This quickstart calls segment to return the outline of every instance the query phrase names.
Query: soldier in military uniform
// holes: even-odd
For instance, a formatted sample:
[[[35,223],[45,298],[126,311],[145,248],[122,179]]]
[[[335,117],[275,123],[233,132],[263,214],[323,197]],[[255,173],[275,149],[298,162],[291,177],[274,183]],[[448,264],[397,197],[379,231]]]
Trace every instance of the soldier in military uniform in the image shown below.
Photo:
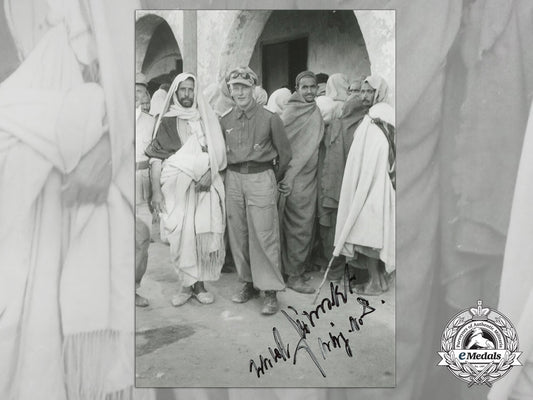
[[[257,104],[253,96],[258,80],[256,74],[248,67],[236,69],[229,74],[228,85],[236,106],[221,116],[221,127],[226,140],[228,169],[225,182],[226,188],[227,223],[230,245],[239,277],[243,284],[239,292],[232,297],[233,302],[243,303],[258,295],[258,289],[266,292],[262,313],[266,315],[275,314],[278,309],[276,292],[286,287],[281,273],[280,236],[277,206],[278,188],[277,182],[282,179],[291,159],[290,145],[281,120],[278,115]],[[283,187],[279,189],[282,195],[288,194],[291,188]],[[276,173],[273,169],[277,159]]]

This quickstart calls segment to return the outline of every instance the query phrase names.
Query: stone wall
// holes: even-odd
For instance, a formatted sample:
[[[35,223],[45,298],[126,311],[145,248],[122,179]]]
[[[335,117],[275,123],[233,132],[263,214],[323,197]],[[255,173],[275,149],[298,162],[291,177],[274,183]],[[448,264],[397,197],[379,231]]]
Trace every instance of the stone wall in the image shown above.
[[[307,35],[309,39],[308,68],[316,72],[325,72],[329,74],[340,72],[344,73],[351,79],[373,72],[382,75],[391,87],[391,103],[394,99],[395,77],[395,18],[394,11],[344,11],[333,13],[326,11],[298,11],[290,10],[282,11],[256,10],[198,10],[198,31],[198,76],[204,87],[218,80],[234,67],[245,64],[251,64],[261,75],[261,63],[259,47],[262,41],[286,40],[299,35]],[[161,10],[147,11],[137,11],[136,42],[136,67],[140,70],[150,37],[162,19],[168,23],[173,33],[181,53],[183,56],[183,12],[179,10]]]
[[[274,11],[270,17],[256,45],[249,65],[261,76],[261,43],[269,43],[283,41],[297,37],[308,37],[308,69],[316,73],[323,72],[329,75],[336,73],[343,73],[351,80],[363,75],[367,75],[370,71],[369,59],[362,35],[353,12],[349,11]]]
[[[197,39],[198,45],[198,76],[200,81],[204,87],[217,80],[217,76],[220,66],[220,57],[223,46],[231,26],[236,19],[240,11],[236,10],[222,11],[209,11],[199,10],[197,14],[198,16],[198,35]]]
[[[380,75],[386,80],[390,87],[389,102],[394,105],[395,97],[394,95],[395,91],[395,10],[377,11],[363,10],[354,12],[359,22],[370,58],[372,73]]]

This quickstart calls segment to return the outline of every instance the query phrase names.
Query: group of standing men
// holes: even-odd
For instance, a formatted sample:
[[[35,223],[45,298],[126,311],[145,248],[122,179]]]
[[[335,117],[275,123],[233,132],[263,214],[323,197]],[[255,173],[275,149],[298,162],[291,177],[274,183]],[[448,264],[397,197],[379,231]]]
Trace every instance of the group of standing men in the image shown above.
[[[225,81],[234,106],[217,116],[204,97],[195,76],[187,73],[179,74],[173,81],[157,119],[146,114],[148,98],[144,82],[138,79],[136,87],[137,125],[137,179],[136,280],[138,285],[146,269],[150,219],[146,218],[152,211],[161,218],[161,237],[170,244],[171,258],[183,288],[171,300],[174,306],[184,305],[192,296],[205,305],[215,300],[202,282],[218,280],[225,258],[225,232],[242,287],[231,297],[235,303],[244,303],[264,291],[263,315],[275,314],[278,309],[277,293],[287,287],[302,293],[312,293],[316,290],[306,282],[305,267],[313,247],[316,216],[329,230],[322,239],[332,236],[331,231],[339,230],[338,236],[343,238],[334,250],[331,240],[326,251],[337,256],[344,255],[355,258],[360,254],[377,261],[368,263],[370,282],[359,290],[368,294],[382,290],[383,275],[379,269],[380,252],[385,245],[390,246],[389,239],[353,241],[361,227],[357,216],[361,214],[366,223],[384,203],[379,201],[369,213],[367,201],[360,203],[357,196],[374,200],[384,192],[383,184],[392,185],[394,143],[393,132],[372,151],[378,159],[368,160],[375,165],[361,169],[360,160],[353,165],[356,175],[348,174],[352,182],[341,192],[344,165],[349,162],[350,145],[356,128],[366,114],[372,125],[384,125],[378,114],[374,119],[367,113],[371,105],[384,101],[384,81],[376,77],[367,78],[351,101],[347,101],[337,124],[325,124],[322,111],[317,105],[318,82],[314,72],[305,71],[296,76],[296,89],[277,113],[259,104],[256,99],[257,75],[247,66],[230,71]],[[377,169],[384,175],[377,190],[373,178],[368,176],[368,168]],[[336,182],[333,196],[325,186],[321,169],[336,176],[325,176],[328,183]],[[365,187],[366,195],[349,192],[360,182]],[[338,139],[342,138],[342,160],[336,159]],[[149,301],[136,294],[136,305],[145,307]],[[337,206],[344,222],[334,227]],[[337,200],[335,206],[320,200],[329,197]],[[387,158],[383,164],[380,145],[386,150]],[[351,198],[362,207],[354,211]],[[332,280],[339,269],[338,263],[332,270]],[[383,215],[376,222],[383,228]],[[358,116],[356,123],[352,120],[355,109]],[[388,230],[392,224],[388,221],[384,224]],[[383,168],[375,166],[382,161]],[[389,128],[395,124],[389,120]]]

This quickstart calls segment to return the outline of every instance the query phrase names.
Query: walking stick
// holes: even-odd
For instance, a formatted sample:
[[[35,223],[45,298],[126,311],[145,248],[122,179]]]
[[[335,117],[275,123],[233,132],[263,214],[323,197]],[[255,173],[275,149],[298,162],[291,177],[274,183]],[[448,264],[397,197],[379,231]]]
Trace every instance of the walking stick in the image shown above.
[[[317,290],[317,293],[313,301],[313,304],[315,304],[319,296],[321,289],[325,282],[329,271],[330,270],[334,260],[337,257],[333,256],[332,256],[329,262],[325,272],[322,280]]]

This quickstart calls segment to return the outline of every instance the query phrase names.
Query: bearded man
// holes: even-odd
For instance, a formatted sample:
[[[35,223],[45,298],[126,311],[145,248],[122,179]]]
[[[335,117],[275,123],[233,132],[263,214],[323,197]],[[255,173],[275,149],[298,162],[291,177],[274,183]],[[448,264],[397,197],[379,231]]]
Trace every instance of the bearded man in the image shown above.
[[[332,256],[339,199],[346,161],[354,137],[354,133],[370,107],[363,104],[359,94],[362,81],[358,81],[349,86],[358,92],[349,97],[343,108],[341,118],[335,120],[326,128],[319,154],[319,164],[318,213],[319,231],[323,255],[327,260]],[[343,256],[334,261],[328,275],[329,280],[338,281],[343,277],[345,261]]]
[[[224,236],[225,222],[225,195],[223,182],[219,172],[226,167],[225,145],[216,115],[204,99],[195,76],[186,72],[177,76],[170,87],[163,109],[157,121],[154,139],[145,152],[151,159],[151,177],[153,190],[152,205],[161,218],[161,237],[170,243],[171,259],[182,285],[180,292],[173,296],[171,303],[176,307],[185,304],[193,295],[202,305],[214,302],[214,296],[206,290],[203,282],[218,280],[225,256]]]
[[[387,84],[380,76],[369,76],[363,82],[360,95],[363,105],[372,105],[355,132],[353,141],[348,155],[340,194],[333,255],[344,255],[349,259],[358,259],[362,265],[366,265],[369,275],[369,282],[355,288],[361,295],[378,295],[388,290],[388,276],[395,268],[395,127],[394,109],[384,101],[387,97]]]

